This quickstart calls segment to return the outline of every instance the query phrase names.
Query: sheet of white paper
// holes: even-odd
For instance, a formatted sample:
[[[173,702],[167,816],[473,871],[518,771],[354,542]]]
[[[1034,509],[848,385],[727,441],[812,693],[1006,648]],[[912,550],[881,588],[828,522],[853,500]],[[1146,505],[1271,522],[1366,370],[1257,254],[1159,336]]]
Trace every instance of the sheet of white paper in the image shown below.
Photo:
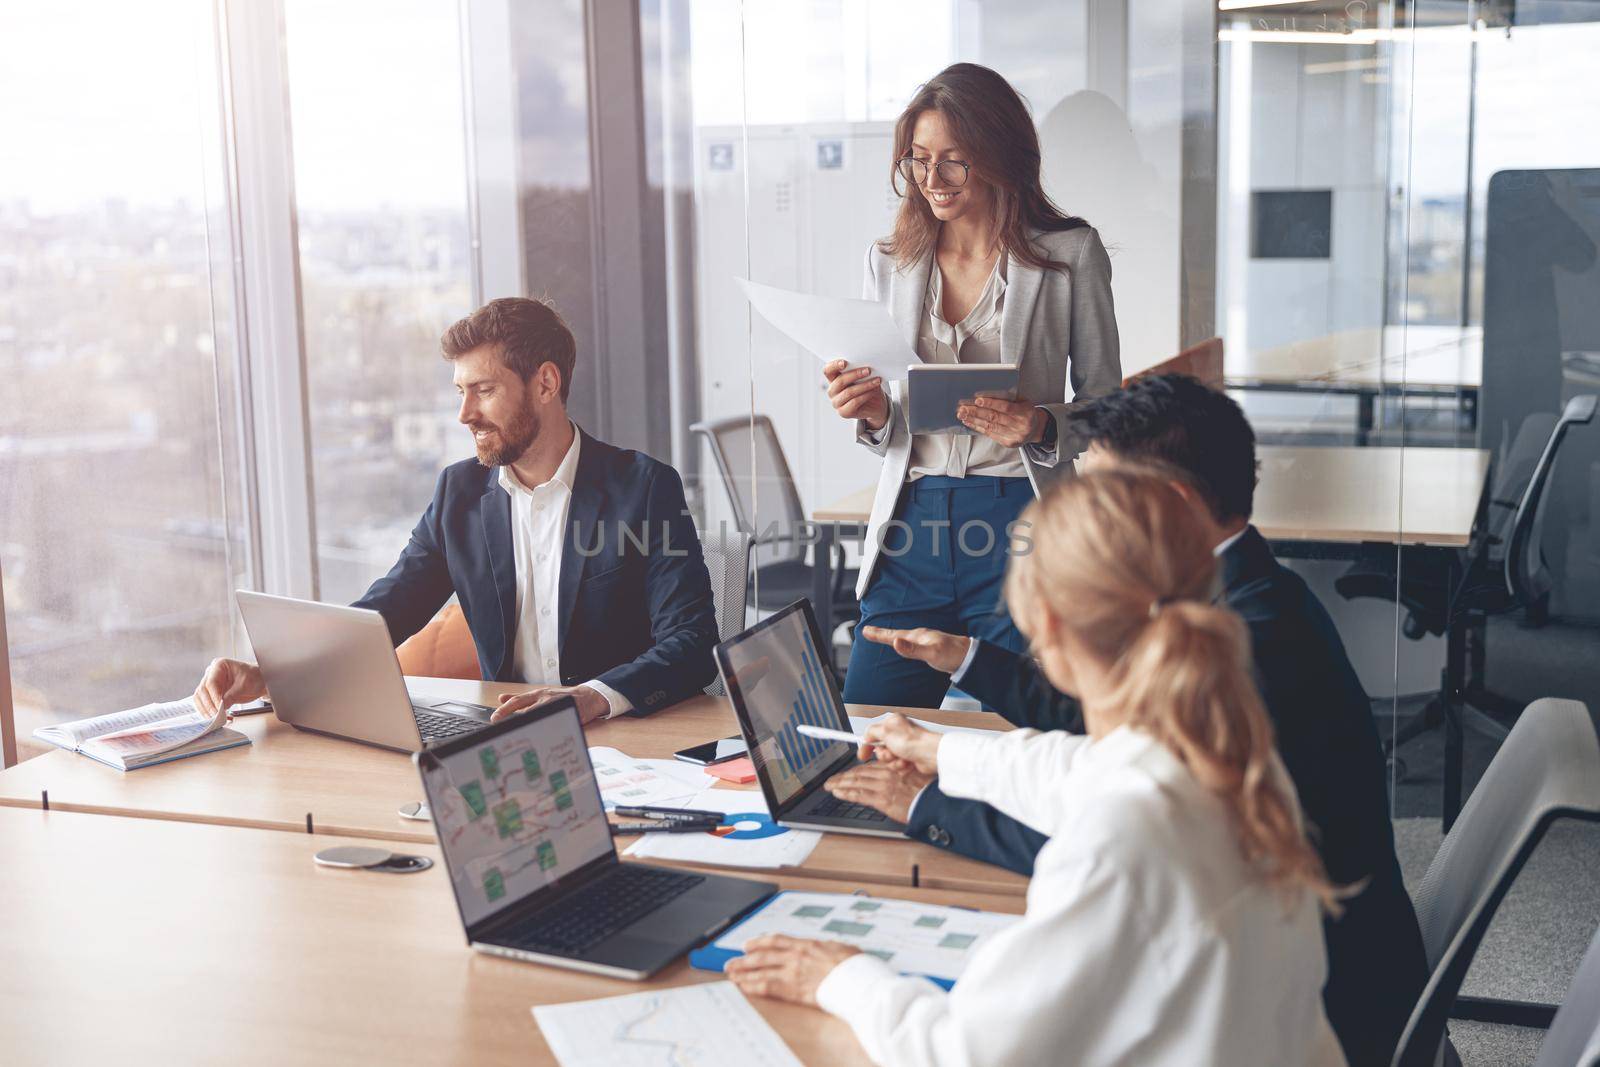
[[[801,1063],[773,1029],[729,981],[678,987],[594,1000],[534,1007],[531,1012],[561,1067],[720,1067],[729,1063],[754,1067],[801,1067]]]
[[[678,760],[635,758],[611,747],[591,747],[589,751],[606,810],[619,806],[688,807],[698,794],[715,784],[717,780],[696,766]]]
[[[737,837],[703,833],[645,834],[626,850],[627,855],[642,859],[661,859],[729,866],[769,869],[801,865],[820,841],[821,833],[813,831],[778,828],[778,832],[765,836]],[[718,811],[728,815],[750,815],[756,818],[734,822],[734,831],[745,834],[760,833],[770,825],[770,813],[760,790],[714,788],[703,791],[683,806]]]
[[[913,718],[910,721],[919,726],[936,733],[965,733],[991,735],[996,731],[979,728],[954,726]],[[883,720],[891,713],[886,712],[877,716],[869,717],[850,716],[851,728],[855,734],[862,735],[874,724]]]
[[[841,941],[878,956],[900,973],[957,980],[972,956],[987,938],[1018,921],[1019,916],[891,899],[824,893],[788,892],[718,938],[715,946],[740,952],[750,939],[776,932],[796,937]]]
[[[883,304],[871,301],[817,296],[736,279],[758,315],[824,362],[845,358],[853,367],[869,366],[886,380],[905,379],[907,368],[922,362],[903,335]]]

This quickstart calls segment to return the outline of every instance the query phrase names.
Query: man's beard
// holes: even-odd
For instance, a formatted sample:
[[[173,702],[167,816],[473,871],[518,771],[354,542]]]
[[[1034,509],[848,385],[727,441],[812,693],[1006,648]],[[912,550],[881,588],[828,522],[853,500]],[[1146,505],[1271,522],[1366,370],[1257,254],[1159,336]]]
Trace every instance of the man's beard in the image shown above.
[[[482,440],[474,437],[477,457],[482,466],[489,467],[510,465],[520,459],[540,433],[541,424],[537,413],[531,409],[526,409],[505,425],[483,422],[471,425],[471,430],[484,429],[493,431],[493,436]]]

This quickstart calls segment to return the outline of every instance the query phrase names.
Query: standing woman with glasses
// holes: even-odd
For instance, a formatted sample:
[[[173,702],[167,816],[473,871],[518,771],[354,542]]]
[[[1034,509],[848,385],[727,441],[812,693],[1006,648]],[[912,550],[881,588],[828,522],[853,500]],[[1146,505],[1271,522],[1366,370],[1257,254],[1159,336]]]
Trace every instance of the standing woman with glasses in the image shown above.
[[[1004,78],[984,66],[958,62],[925,83],[895,123],[893,179],[903,198],[891,235],[868,248],[865,297],[883,302],[924,363],[1006,363],[1020,365],[1019,399],[981,398],[960,407],[957,415],[972,434],[909,432],[902,382],[887,383],[872,370],[836,360],[823,367],[828,396],[838,415],[855,422],[857,439],[884,459],[867,531],[858,587],[863,627],[932,628],[967,634],[1021,652],[1021,637],[998,601],[1013,523],[1035,494],[1069,472],[1077,449],[1071,424],[1073,402],[1108,393],[1121,385],[1120,359],[1107,252],[1090,224],[1060,212],[1042,189],[1039,140],[1024,102]],[[948,675],[866,639],[858,629],[843,694],[846,701],[937,707],[948,687]]]

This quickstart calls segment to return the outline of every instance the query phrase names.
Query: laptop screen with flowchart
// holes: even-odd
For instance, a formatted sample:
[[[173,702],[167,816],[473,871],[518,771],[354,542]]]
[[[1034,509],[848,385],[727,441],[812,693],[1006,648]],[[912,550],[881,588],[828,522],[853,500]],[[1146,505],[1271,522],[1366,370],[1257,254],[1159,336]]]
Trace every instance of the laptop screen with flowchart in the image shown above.
[[[466,923],[480,921],[596,861],[615,852],[578,715],[573,713],[526,717],[523,727],[497,733],[484,741],[423,764],[422,771],[439,836]]]

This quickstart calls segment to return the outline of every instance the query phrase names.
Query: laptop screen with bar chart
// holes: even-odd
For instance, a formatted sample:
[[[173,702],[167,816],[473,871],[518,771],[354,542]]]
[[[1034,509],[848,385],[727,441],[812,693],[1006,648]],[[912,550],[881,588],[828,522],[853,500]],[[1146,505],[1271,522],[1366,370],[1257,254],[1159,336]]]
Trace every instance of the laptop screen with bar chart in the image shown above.
[[[818,629],[808,601],[797,601],[717,647],[717,658],[725,685],[736,708],[767,799],[776,816],[780,808],[854,759],[855,747],[847,743],[804,737],[797,730],[803,724],[850,731],[850,722],[832,676],[820,658]]]

